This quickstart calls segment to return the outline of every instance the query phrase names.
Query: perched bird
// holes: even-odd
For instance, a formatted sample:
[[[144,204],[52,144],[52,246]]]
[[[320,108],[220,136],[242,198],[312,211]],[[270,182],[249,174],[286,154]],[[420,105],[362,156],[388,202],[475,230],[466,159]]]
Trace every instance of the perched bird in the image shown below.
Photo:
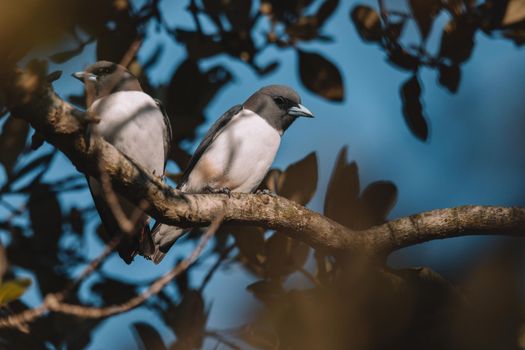
[[[268,171],[274,159],[280,145],[281,137],[286,129],[299,117],[313,117],[312,113],[302,105],[299,95],[291,88],[279,85],[272,85],[260,89],[252,95],[241,105],[234,106],[221,116],[209,130],[193,155],[178,187],[183,192],[193,193],[212,192],[210,193],[251,192],[255,191]],[[158,263],[173,244],[183,233],[184,229],[158,230],[154,228],[153,235],[154,243],[160,250],[152,257],[153,261]]]
[[[73,73],[73,76],[84,83],[88,113],[99,119],[99,123],[90,125],[89,133],[97,133],[120,151],[147,171],[156,176],[163,176],[171,142],[171,129],[169,119],[158,101],[144,93],[137,78],[123,66],[107,61],[100,61],[87,67],[85,71]],[[108,193],[95,178],[88,177],[89,187],[104,227],[109,236],[125,235],[117,249],[121,258],[129,264],[137,253],[147,256],[154,254],[154,247],[150,230],[148,224],[150,217],[135,205],[118,194],[116,197],[124,215],[134,226],[130,234],[124,234],[114,213],[116,203],[111,203]],[[162,232],[167,228],[159,224],[155,230]]]

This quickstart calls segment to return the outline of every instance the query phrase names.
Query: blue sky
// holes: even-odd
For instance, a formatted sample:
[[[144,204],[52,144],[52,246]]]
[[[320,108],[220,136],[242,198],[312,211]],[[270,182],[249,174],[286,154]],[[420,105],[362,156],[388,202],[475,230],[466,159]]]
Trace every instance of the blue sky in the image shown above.
[[[423,70],[421,77],[425,112],[430,122],[430,140],[424,144],[411,135],[403,120],[398,86],[410,76],[386,64],[384,55],[377,46],[363,43],[358,37],[348,14],[356,2],[341,2],[339,9],[325,27],[325,33],[335,37],[334,43],[300,45],[303,50],[321,52],[335,62],[342,73],[345,87],[344,103],[331,103],[305,90],[299,80],[296,53],[292,50],[269,49],[257,59],[263,64],[278,56],[281,64],[275,72],[262,78],[242,63],[223,56],[203,62],[203,67],[221,63],[231,67],[235,75],[234,81],[221,91],[206,109],[207,122],[198,129],[201,138],[211,123],[232,105],[242,102],[252,92],[264,85],[278,83],[289,85],[298,90],[306,106],[316,114],[315,120],[299,120],[286,133],[274,165],[282,169],[313,151],[317,152],[320,170],[317,194],[309,205],[314,210],[322,210],[325,189],[337,154],[343,145],[349,145],[348,158],[357,162],[362,186],[377,180],[389,180],[397,185],[399,193],[398,201],[391,214],[391,218],[432,209],[468,204],[525,205],[525,138],[523,134],[525,123],[525,101],[522,96],[525,89],[525,50],[516,48],[509,42],[478,33],[473,57],[463,66],[459,92],[454,96],[438,85],[436,71]],[[498,239],[469,237],[426,243],[395,253],[391,261],[394,266],[428,266],[445,274],[450,268],[468,262],[473,256],[485,254]],[[222,329],[242,324],[244,307],[252,303],[253,299],[244,289],[254,278],[237,268],[217,273],[205,292],[210,310],[209,328]],[[131,321],[146,321],[161,329],[166,341],[174,338],[149,311],[141,309],[105,321],[88,349],[136,349],[128,324]],[[191,250],[191,244],[186,244],[173,250],[160,267],[139,259],[128,267],[115,256],[103,267],[108,273],[130,280],[148,280],[170,269],[174,260]],[[152,83],[164,83],[185,56],[184,50],[161,33],[152,36],[140,50],[139,59],[145,59],[158,42],[169,43],[159,64],[151,70]],[[62,97],[81,90],[81,85],[68,75],[83,68],[95,59],[95,48],[90,44],[82,55],[59,67],[65,73],[54,86]],[[191,19],[184,10],[184,2],[163,1],[164,15],[170,24],[191,26]],[[55,162],[48,176],[52,178],[76,171],[61,155]],[[65,204],[88,205],[90,200],[87,191],[63,197]],[[86,242],[86,248],[94,257],[101,247],[92,232]],[[34,303],[40,299],[33,289],[23,300]],[[440,36],[438,32],[431,37],[429,47],[435,47]],[[194,280],[199,282],[203,275],[195,270]],[[416,34],[414,28],[406,28],[413,40]],[[441,16],[436,25],[441,26],[447,19]],[[115,333],[122,339],[115,345]],[[187,145],[192,150],[197,145]]]

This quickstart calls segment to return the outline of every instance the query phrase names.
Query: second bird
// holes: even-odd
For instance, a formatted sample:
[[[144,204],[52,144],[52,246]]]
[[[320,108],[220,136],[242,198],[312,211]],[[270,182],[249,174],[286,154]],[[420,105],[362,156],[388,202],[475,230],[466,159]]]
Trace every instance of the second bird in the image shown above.
[[[313,117],[312,113],[302,105],[299,95],[291,88],[279,85],[272,85],[260,89],[248,98],[243,104],[234,106],[221,116],[209,130],[193,155],[178,187],[181,191],[190,193],[215,192],[223,193],[234,192],[252,192],[257,189],[272,164],[280,145],[281,137],[287,128],[299,117]],[[152,258],[155,263],[159,262],[177,239],[184,233],[184,229],[161,230],[153,228],[153,238],[157,253]]]

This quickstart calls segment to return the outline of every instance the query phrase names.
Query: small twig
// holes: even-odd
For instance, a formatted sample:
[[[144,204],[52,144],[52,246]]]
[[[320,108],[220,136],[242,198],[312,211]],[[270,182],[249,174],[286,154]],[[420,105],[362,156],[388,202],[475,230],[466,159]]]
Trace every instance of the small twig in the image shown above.
[[[214,220],[193,251],[186,259],[182,261],[169,272],[154,282],[147,290],[123,303],[101,308],[63,303],[64,294],[58,293],[48,294],[45,298],[43,304],[33,309],[27,310],[18,314],[5,317],[0,319],[0,328],[17,328],[21,330],[27,329],[26,324],[34,320],[49,311],[53,311],[86,318],[102,318],[128,311],[142,304],[150,297],[157,294],[171,281],[195,262],[208,242],[214,234],[222,222],[223,217],[222,215]],[[79,277],[79,281],[92,273],[109,254],[107,248],[100,258],[93,261]]]
[[[223,250],[221,254],[217,260],[208,272],[207,274],[204,278],[199,289],[199,293],[203,291],[207,284],[211,279],[222,263],[228,256],[235,247],[235,245],[233,244]]]
[[[139,50],[142,44],[142,39],[140,38],[136,38],[130,46],[127,51],[122,58],[119,64],[127,68],[131,63],[135,57]]]

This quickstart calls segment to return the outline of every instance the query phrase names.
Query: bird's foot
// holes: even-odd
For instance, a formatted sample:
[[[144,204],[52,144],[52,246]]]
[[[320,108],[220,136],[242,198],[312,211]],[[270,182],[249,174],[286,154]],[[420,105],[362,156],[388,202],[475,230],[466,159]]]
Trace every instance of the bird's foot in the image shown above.
[[[277,194],[274,192],[270,191],[270,190],[265,188],[265,189],[260,190],[260,189],[255,192],[255,194],[259,195],[264,194],[262,195],[267,195],[273,197],[277,197]]]
[[[209,186],[206,186],[204,190],[205,193],[218,194],[227,194],[229,198],[230,197],[232,192],[230,188],[226,187],[218,188],[213,188]]]

